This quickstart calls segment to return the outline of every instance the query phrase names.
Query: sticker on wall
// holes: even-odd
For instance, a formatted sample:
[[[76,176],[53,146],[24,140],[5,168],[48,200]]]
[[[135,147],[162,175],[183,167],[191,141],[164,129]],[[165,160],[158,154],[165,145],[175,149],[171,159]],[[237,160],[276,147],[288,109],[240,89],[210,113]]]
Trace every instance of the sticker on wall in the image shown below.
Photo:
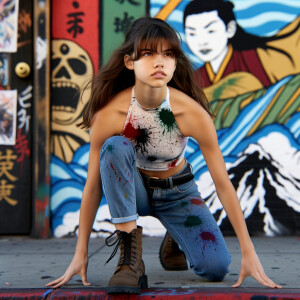
[[[0,53],[0,87],[7,86],[8,84],[8,78],[9,74],[8,67],[8,55],[3,53]]]
[[[15,90],[10,90],[8,91],[0,91],[0,145],[15,145],[16,120],[17,97],[17,91]]]
[[[18,0],[2,0],[0,3],[0,52],[17,52],[17,44],[18,22]]]

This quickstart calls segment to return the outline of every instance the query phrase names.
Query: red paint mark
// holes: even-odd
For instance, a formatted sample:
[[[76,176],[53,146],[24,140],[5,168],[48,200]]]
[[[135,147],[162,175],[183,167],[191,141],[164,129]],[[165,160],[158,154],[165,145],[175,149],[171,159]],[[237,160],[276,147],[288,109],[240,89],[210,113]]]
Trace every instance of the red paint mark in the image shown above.
[[[204,243],[203,244],[203,250],[209,242],[212,242],[212,244],[217,244],[215,235],[209,232],[202,232],[200,235],[200,236],[202,239]]]
[[[177,158],[176,160],[175,160],[172,162],[168,164],[168,169],[171,169],[175,167],[178,160]]]
[[[128,143],[124,141],[123,143],[124,145],[128,145]]]
[[[137,139],[140,135],[140,131],[138,129],[134,128],[131,122],[130,121],[126,124],[123,134],[124,136],[130,139]]]
[[[216,243],[216,239],[215,235],[209,232],[202,232],[200,235],[203,241],[207,242],[212,241],[210,242]]]
[[[204,201],[199,199],[191,199],[191,203],[194,205],[201,205],[199,206],[204,205]]]
[[[110,165],[114,172],[116,176],[117,178],[118,176],[119,183],[121,181],[121,177],[119,177],[112,163],[110,163]]]
[[[299,292],[295,289],[284,289],[284,294],[282,290],[274,289],[272,290],[268,289],[250,288],[249,290],[225,288],[219,290],[215,288],[205,287],[207,288],[153,288],[143,289],[139,298],[144,300],[163,299],[170,299],[175,298],[178,300],[191,299],[200,300],[231,300],[238,299],[242,300],[261,299],[274,299],[278,300],[291,299],[300,299]],[[92,289],[77,289],[73,288],[63,289],[36,289],[38,290],[26,289],[21,290],[9,288],[11,289],[3,289],[0,293],[0,298],[7,299],[19,299],[23,298],[30,299],[39,299],[43,298],[60,299],[73,299],[81,297],[87,299],[98,299],[107,300],[112,299],[111,295],[106,294],[105,290],[99,289],[94,290]],[[121,300],[125,299],[130,300],[137,299],[137,295],[125,295],[121,294],[115,297]]]

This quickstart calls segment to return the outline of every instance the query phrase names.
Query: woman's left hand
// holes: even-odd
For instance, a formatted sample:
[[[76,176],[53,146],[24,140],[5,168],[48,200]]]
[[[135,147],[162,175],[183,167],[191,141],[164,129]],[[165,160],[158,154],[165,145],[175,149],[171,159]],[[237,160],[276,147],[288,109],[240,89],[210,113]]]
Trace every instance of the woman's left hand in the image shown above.
[[[252,250],[247,253],[243,255],[242,254],[241,268],[239,277],[238,281],[231,287],[239,287],[242,283],[246,277],[251,276],[264,286],[272,288],[281,288],[281,286],[277,284],[275,284],[272,280],[268,278],[264,271],[260,261],[255,251],[256,250]]]

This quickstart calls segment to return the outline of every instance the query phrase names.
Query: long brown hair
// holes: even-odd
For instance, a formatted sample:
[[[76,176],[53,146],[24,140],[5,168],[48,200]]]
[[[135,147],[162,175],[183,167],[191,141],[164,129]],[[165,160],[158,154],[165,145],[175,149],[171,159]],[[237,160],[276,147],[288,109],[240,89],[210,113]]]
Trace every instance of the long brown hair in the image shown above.
[[[193,69],[189,60],[182,51],[179,36],[172,27],[162,20],[148,17],[143,17],[134,22],[125,36],[125,40],[121,46],[115,50],[106,64],[100,69],[98,73],[90,83],[92,87],[90,98],[83,114],[83,121],[78,125],[84,128],[90,127],[92,119],[96,112],[102,108],[119,92],[135,84],[134,72],[126,68],[124,62],[125,55],[130,55],[134,60],[138,60],[141,55],[141,46],[142,42],[146,43],[147,47],[156,51],[158,43],[162,40],[167,40],[176,60],[176,68],[172,80],[167,84],[183,92],[191,97],[196,101],[212,116],[209,103],[200,87],[195,84],[193,76]]]

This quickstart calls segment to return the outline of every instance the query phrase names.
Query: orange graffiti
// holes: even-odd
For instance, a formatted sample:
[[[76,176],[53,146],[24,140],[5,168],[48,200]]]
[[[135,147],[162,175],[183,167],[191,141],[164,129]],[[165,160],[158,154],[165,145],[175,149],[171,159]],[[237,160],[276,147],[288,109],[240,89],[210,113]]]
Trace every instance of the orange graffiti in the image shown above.
[[[15,185],[9,184],[8,185],[6,180],[1,180],[0,191],[0,203],[3,199],[4,200],[9,204],[13,206],[15,206],[17,203],[17,201],[11,198],[10,199],[12,188],[13,190],[14,186]]]
[[[28,29],[31,28],[32,24],[31,15],[28,13],[23,9],[19,14],[18,25],[21,32],[27,33]]]
[[[167,4],[161,9],[155,17],[164,20],[168,19],[167,18],[178,5],[181,1],[182,0],[169,0]]]
[[[14,163],[13,160],[17,159],[17,155],[13,155],[13,151],[9,149],[7,150],[6,151],[6,155],[2,155],[2,152],[0,152],[0,177],[4,174],[9,179],[12,181],[16,181],[17,179],[18,178],[9,173],[13,168],[14,167]]]

